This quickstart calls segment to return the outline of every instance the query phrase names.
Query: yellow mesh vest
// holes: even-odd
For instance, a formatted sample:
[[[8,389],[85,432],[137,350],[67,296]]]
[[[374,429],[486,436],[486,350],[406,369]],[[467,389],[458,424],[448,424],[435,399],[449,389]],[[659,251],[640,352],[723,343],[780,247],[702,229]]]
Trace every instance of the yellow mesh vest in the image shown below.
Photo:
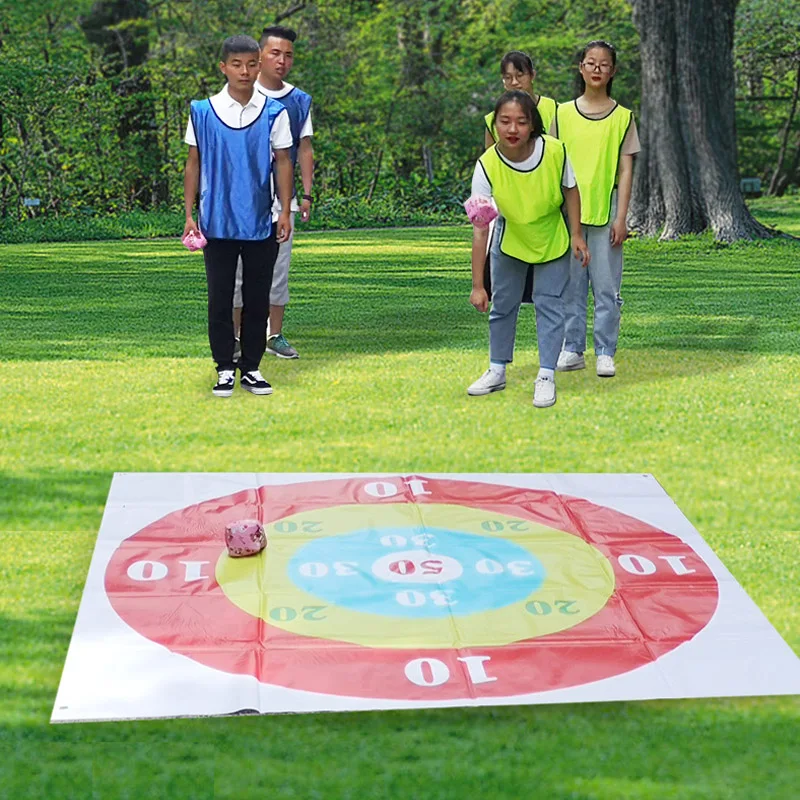
[[[562,180],[565,161],[564,144],[545,134],[542,160],[534,169],[524,172],[514,168],[501,159],[495,146],[488,149],[479,160],[492,186],[492,195],[499,211],[505,221],[500,247],[501,252],[528,263],[542,264],[563,256],[570,248],[570,237],[561,209],[563,201]]]
[[[575,101],[558,105],[556,116],[556,130],[558,138],[564,143],[576,177],[581,199],[581,222],[586,225],[603,226],[610,222],[611,196],[616,185],[621,146],[631,123],[632,112],[618,104],[604,119],[590,119],[582,115],[577,108]]]
[[[555,117],[557,104],[554,99],[540,95],[539,101],[537,107],[543,122],[543,128],[544,134],[548,132],[552,122]],[[484,117],[486,127],[495,142],[499,139],[494,122],[495,113],[492,111]]]

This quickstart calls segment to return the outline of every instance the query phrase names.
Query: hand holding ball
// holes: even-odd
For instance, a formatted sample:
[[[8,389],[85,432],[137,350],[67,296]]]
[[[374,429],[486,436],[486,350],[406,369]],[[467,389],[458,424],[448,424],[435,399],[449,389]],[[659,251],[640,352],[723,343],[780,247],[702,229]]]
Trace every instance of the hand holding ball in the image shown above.
[[[479,228],[486,228],[498,216],[498,212],[490,198],[478,195],[472,195],[464,204],[465,209],[472,224]]]

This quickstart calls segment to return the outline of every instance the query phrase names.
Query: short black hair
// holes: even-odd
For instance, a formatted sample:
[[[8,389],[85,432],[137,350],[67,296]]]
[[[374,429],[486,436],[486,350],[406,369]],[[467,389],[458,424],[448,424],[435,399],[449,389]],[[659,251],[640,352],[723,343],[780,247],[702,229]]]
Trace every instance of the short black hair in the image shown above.
[[[259,42],[260,46],[263,47],[269,37],[275,37],[293,42],[297,39],[297,33],[292,29],[284,26],[276,25],[264,27]]]
[[[540,114],[532,97],[525,92],[514,90],[505,92],[500,97],[495,106],[494,112],[495,126],[498,113],[501,107],[508,103],[517,103],[522,109],[524,114],[529,118],[531,125],[531,140],[544,133],[544,125]]]
[[[533,75],[534,71],[534,65],[530,56],[521,51],[510,51],[503,56],[500,65],[500,71],[502,76],[509,65],[513,65],[519,72],[525,73]]]
[[[223,43],[221,53],[221,60],[225,63],[232,54],[255,54],[260,55],[260,48],[257,42],[252,37],[244,35],[236,35],[227,38]]]

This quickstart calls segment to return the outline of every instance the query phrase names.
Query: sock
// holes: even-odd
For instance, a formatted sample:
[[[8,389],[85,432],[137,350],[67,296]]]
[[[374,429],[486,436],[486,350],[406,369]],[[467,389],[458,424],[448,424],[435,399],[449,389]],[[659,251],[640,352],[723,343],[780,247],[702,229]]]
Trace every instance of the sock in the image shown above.
[[[497,374],[502,377],[506,376],[505,375],[506,369],[506,364],[502,363],[494,362],[490,361],[489,369]]]
[[[554,380],[554,370],[546,368],[540,368],[536,379],[543,378],[551,380]]]

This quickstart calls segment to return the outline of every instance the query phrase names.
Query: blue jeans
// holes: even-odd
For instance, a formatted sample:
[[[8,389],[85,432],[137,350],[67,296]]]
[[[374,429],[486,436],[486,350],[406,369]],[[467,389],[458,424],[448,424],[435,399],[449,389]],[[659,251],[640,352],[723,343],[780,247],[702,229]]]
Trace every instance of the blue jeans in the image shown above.
[[[578,260],[572,257],[570,261],[570,279],[565,295],[565,329],[564,350],[582,354],[586,348],[588,290],[591,285],[594,302],[594,354],[614,356],[617,346],[623,300],[620,294],[623,263],[623,246],[612,247],[610,241],[611,224],[616,216],[616,192],[612,199],[610,222],[605,226],[583,226],[583,233],[591,254],[591,261],[588,268],[583,268]]]
[[[498,218],[490,252],[492,291],[492,304],[489,316],[490,350],[490,361],[509,364],[513,359],[518,314],[523,295],[529,264],[500,252],[499,243],[504,222]],[[564,335],[564,293],[569,277],[569,253],[549,263],[534,265],[533,289],[540,367],[554,370]]]

